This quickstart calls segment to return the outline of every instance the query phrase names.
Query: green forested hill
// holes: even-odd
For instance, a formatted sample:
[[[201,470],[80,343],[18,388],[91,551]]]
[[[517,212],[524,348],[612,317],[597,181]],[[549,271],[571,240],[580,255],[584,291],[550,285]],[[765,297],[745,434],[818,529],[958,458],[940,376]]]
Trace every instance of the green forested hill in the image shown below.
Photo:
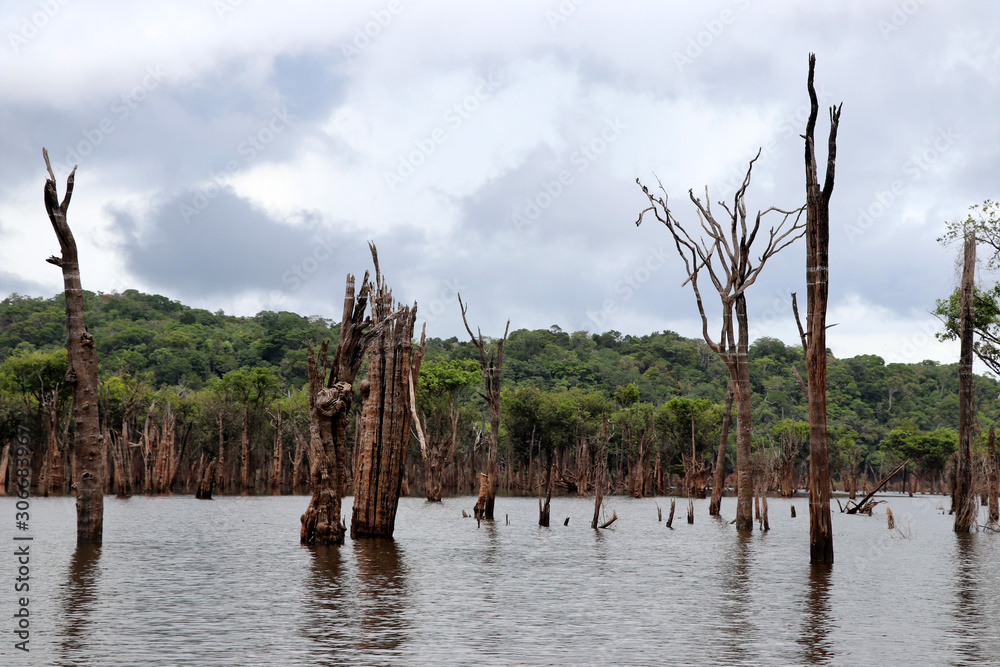
[[[165,297],[129,290],[120,294],[87,294],[87,321],[98,347],[102,377],[109,386],[141,386],[149,396],[142,405],[174,401],[185,406],[191,451],[209,450],[217,439],[215,423],[224,412],[231,431],[238,405],[225,412],[219,405],[250,400],[250,392],[237,390],[253,378],[260,386],[252,433],[259,450],[273,437],[266,415],[271,402],[283,402],[285,412],[303,414],[306,342],[336,341],[338,324],[290,313],[261,312],[252,317],[235,317],[188,307]],[[666,331],[638,337],[611,331],[603,333],[565,332],[555,325],[547,330],[516,330],[509,335],[504,362],[504,443],[511,461],[531,461],[532,452],[568,449],[581,432],[593,432],[597,413],[609,414],[623,449],[627,420],[642,419],[657,426],[657,446],[670,464],[679,462],[681,438],[672,425],[682,409],[719,405],[725,399],[727,376],[722,364],[704,343]],[[856,450],[861,462],[874,465],[923,445],[958,425],[957,367],[929,361],[911,364],[885,364],[881,357],[868,355],[828,361],[828,397],[830,425],[845,457]],[[65,314],[62,294],[49,299],[13,296],[0,302],[0,401],[9,431],[12,420],[41,412],[45,390],[52,390],[65,366]],[[807,419],[806,398],[791,368],[806,376],[802,351],[770,337],[754,341],[750,350],[755,434],[761,443],[775,442],[782,430]],[[465,340],[428,340],[425,372],[442,373],[455,361],[478,359],[476,349]],[[997,381],[979,377],[980,421],[985,425],[996,418]],[[457,394],[469,421],[483,408],[475,391],[468,388]],[[695,444],[708,461],[714,446],[710,429]],[[428,389],[417,394],[422,408],[433,409],[434,398]],[[115,412],[114,395],[107,410]]]

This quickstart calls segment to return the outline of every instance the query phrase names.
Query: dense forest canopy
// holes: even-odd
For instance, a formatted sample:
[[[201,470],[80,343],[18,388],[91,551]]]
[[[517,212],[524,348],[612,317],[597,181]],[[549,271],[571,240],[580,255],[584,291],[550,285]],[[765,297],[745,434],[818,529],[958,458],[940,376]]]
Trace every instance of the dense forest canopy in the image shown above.
[[[259,460],[275,439],[273,420],[268,417],[277,407],[293,418],[282,428],[305,427],[306,344],[337,339],[338,326],[322,318],[264,311],[252,317],[237,317],[189,307],[165,297],[128,290],[119,294],[86,294],[88,326],[98,346],[108,423],[120,424],[128,409],[141,416],[169,405],[185,437],[186,456],[217,452],[221,428],[227,441],[238,439],[243,414],[249,415],[249,430]],[[612,439],[609,456],[627,455],[646,429],[669,471],[681,475],[683,458],[694,446],[697,456],[709,461],[718,441],[718,422],[728,377],[720,360],[703,342],[665,331],[642,336],[564,331],[556,325],[547,330],[511,331],[506,349],[503,382],[504,419],[500,435],[504,460],[516,465],[574,449],[583,434],[596,434],[606,416]],[[846,359],[829,358],[828,387],[833,469],[857,464],[875,469],[907,457],[915,460],[913,470],[942,471],[953,448],[958,416],[957,367],[931,361],[887,364],[878,356],[864,355]],[[44,413],[53,402],[65,421],[70,396],[61,380],[66,368],[64,296],[47,299],[12,295],[0,303],[0,413],[6,438],[19,423],[30,423],[41,438]],[[778,447],[807,417],[806,397],[792,368],[805,377],[803,350],[773,338],[758,338],[750,347],[755,447]],[[470,342],[429,338],[417,396],[419,410],[433,414],[445,395],[456,395],[462,422],[457,455],[475,446],[476,429],[488,428],[484,403],[475,390],[476,349]],[[987,429],[997,416],[998,382],[989,376],[978,376],[979,421]],[[802,462],[807,454],[800,445],[794,454]],[[295,443],[289,432],[286,447]]]

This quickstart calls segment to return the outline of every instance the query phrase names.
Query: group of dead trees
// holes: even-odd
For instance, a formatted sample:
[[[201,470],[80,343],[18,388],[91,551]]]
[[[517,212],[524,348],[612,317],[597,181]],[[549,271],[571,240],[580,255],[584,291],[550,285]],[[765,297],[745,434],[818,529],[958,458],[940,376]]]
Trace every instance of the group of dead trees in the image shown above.
[[[688,197],[698,213],[698,229],[684,224],[674,215],[666,188],[661,182],[656,192],[638,182],[650,205],[638,214],[637,225],[650,213],[667,228],[681,258],[702,320],[704,340],[725,364],[737,409],[736,455],[737,495],[736,529],[752,531],[753,466],[751,460],[751,390],[748,353],[749,337],[746,290],[755,283],[768,260],[803,235],[807,238],[806,273],[808,300],[806,329],[799,327],[807,359],[811,465],[810,488],[810,555],[813,562],[833,562],[833,545],[829,506],[829,479],[826,419],[826,313],[828,289],[829,204],[834,182],[837,131],[841,108],[831,108],[826,176],[823,185],[818,180],[813,136],[818,113],[818,103],[814,85],[815,56],[810,53],[807,86],[811,107],[805,135],[806,205],[795,209],[769,208],[749,217],[747,213],[746,195],[754,165],[761,153],[750,161],[744,180],[729,203],[719,201],[723,212],[713,211],[706,187],[704,201],[689,190]],[[717,338],[712,336],[698,278],[706,276],[720,296],[722,324]],[[751,250],[766,216],[777,221],[766,231],[762,250]]]

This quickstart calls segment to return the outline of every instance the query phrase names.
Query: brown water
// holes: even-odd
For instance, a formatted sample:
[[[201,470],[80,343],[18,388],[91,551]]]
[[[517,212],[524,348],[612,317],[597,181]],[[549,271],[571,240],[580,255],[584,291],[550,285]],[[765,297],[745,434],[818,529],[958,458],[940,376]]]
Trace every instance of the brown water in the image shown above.
[[[679,501],[673,531],[657,520],[656,502],[667,512],[669,499],[607,499],[620,518],[608,531],[591,531],[592,499],[556,498],[552,504],[552,529],[538,528],[536,500],[499,498],[495,525],[462,518],[475,502],[470,496],[432,504],[413,498],[400,501],[395,541],[350,541],[338,548],[309,548],[298,545],[299,517],[308,502],[304,497],[193,499],[189,497],[106,499],[104,546],[76,549],[74,500],[31,498],[30,653],[14,650],[15,609],[14,499],[0,499],[4,555],[0,561],[0,665],[510,665],[803,665],[965,665],[1000,664],[1000,533],[953,534],[944,497],[887,497],[901,531],[888,531],[882,504],[874,517],[834,515],[836,562],[832,568],[809,566],[807,501],[770,500],[771,532],[741,537],[731,524],[707,517],[707,501],[696,501],[696,524],[685,523],[686,502]],[[725,498],[722,514],[733,519],[736,500]]]

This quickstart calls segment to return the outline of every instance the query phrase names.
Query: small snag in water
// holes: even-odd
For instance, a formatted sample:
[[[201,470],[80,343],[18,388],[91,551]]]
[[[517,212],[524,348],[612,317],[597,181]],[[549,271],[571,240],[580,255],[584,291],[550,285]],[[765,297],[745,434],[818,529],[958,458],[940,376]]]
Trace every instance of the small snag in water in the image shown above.
[[[570,519],[570,517],[567,517],[565,520],[563,525],[566,526],[568,526]]]

